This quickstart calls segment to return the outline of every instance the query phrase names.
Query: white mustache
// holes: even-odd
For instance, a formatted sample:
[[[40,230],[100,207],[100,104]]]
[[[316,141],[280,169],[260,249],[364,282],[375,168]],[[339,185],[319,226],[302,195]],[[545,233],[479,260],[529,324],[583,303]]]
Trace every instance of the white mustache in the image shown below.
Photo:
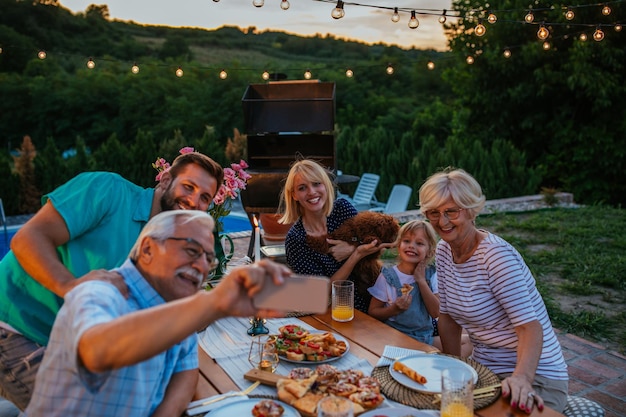
[[[176,271],[176,275],[181,274],[192,278],[196,280],[197,282],[196,284],[198,288],[200,287],[204,278],[202,274],[200,272],[193,268],[188,266],[183,266],[185,267],[178,268]]]

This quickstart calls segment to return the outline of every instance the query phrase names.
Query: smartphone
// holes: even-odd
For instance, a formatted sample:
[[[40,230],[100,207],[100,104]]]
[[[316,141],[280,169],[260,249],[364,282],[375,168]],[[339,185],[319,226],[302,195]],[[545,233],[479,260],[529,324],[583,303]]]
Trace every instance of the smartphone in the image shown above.
[[[330,293],[330,279],[326,277],[303,275],[293,275],[286,278],[284,284],[277,285],[268,277],[263,289],[253,297],[253,304],[256,308],[269,309],[288,312],[303,312],[317,314],[323,313],[327,311],[329,305]]]

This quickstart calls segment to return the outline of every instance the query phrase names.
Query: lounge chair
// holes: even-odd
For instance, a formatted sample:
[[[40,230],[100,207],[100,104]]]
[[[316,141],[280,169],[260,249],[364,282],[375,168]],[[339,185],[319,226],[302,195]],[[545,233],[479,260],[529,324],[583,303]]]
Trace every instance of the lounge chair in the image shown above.
[[[370,209],[377,201],[375,196],[375,192],[380,179],[379,175],[371,173],[363,173],[360,179],[354,194],[351,198],[343,194],[338,194],[338,197],[346,198],[348,200],[360,211]]]
[[[373,207],[368,210],[373,211],[382,212],[388,214],[402,212],[406,211],[411,195],[413,191],[411,187],[401,184],[395,184],[393,187],[386,203],[378,203]]]

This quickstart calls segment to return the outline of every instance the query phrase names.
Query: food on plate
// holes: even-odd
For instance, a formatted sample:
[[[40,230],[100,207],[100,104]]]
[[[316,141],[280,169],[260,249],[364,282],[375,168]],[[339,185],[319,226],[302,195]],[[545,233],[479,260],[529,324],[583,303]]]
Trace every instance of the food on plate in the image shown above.
[[[314,370],[310,368],[304,367],[298,367],[293,369],[292,369],[289,374],[289,378],[292,379],[296,380],[301,379],[305,379],[311,377],[314,372]]]
[[[402,289],[401,287],[401,292],[403,296],[408,294],[412,292],[413,288],[414,287],[410,284],[403,284]]]
[[[311,362],[321,362],[333,358],[342,356],[347,350],[347,345],[345,341],[337,340],[333,334],[329,332],[321,333],[311,333],[299,326],[295,325],[286,325],[279,329],[280,335],[276,336],[275,341],[276,347],[278,354],[290,360],[302,362],[306,361]]]
[[[284,407],[277,402],[269,399],[263,400],[255,404],[251,412],[254,417],[281,417],[284,412]]]
[[[394,370],[401,373],[405,375],[415,382],[426,385],[427,381],[426,377],[418,373],[418,372],[404,364],[402,362],[396,361],[393,365]]]
[[[375,391],[371,390],[359,390],[359,391],[349,396],[350,400],[366,409],[370,409],[378,407],[384,401],[384,397],[379,393]]]
[[[294,340],[298,340],[303,338],[309,334],[309,331],[302,327],[294,324],[291,324],[280,327],[279,330],[281,336],[287,339]]]
[[[385,400],[379,391],[380,384],[374,377],[364,376],[361,370],[346,370],[340,371],[334,366],[327,364],[321,364],[311,371],[310,377],[305,377],[306,372],[302,370],[307,368],[295,368],[290,374],[288,378],[282,378],[278,380],[277,385],[278,399],[293,406],[306,416],[315,416],[317,404],[321,398],[331,395],[348,398],[353,402],[355,416],[369,409],[376,408]]]

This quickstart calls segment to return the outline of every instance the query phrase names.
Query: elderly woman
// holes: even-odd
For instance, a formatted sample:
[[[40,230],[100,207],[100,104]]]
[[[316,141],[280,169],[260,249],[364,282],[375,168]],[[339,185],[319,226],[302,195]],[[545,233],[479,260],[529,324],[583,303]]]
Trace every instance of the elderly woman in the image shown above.
[[[509,397],[511,406],[530,413],[535,405],[542,411],[545,404],[561,412],[565,408],[568,389],[567,367],[557,338],[554,332],[543,301],[535,285],[535,280],[520,254],[507,242],[498,236],[476,227],[475,219],[486,203],[479,182],[462,169],[447,169],[428,178],[419,191],[420,208],[441,238],[436,251],[436,263],[439,282],[440,306],[439,330],[444,352],[460,356],[462,328],[468,331],[474,349],[472,357],[495,372],[502,380],[503,397]]]

